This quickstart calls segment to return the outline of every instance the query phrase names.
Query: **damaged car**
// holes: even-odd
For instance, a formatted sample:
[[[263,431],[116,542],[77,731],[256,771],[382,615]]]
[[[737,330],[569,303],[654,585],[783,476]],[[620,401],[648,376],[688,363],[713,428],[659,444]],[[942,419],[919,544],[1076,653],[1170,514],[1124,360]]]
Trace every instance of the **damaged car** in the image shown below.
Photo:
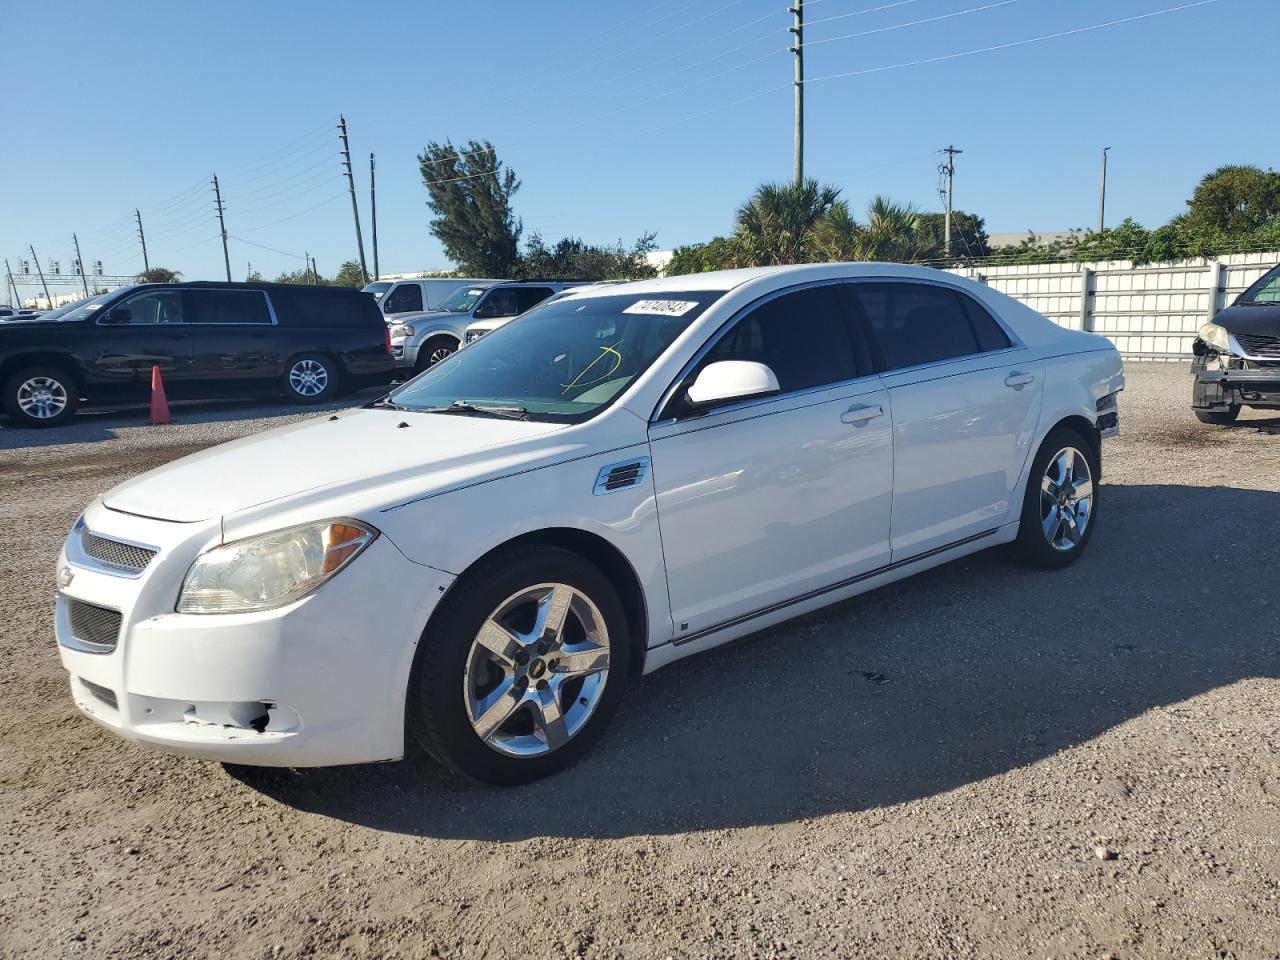
[[[1200,328],[1193,346],[1194,357],[1192,367],[1194,375],[1192,406],[1196,417],[1203,423],[1225,425],[1234,423],[1243,407],[1258,409],[1280,409],[1280,269],[1278,265],[1245,290],[1232,304]]]

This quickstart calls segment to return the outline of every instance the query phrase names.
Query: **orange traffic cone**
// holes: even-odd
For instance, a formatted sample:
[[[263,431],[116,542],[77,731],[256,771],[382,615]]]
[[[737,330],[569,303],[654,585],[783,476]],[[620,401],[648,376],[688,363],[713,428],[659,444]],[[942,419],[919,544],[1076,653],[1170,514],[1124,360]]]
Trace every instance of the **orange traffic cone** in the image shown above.
[[[153,364],[151,378],[151,392],[150,415],[148,421],[149,425],[169,424],[173,422],[171,418],[159,366]]]

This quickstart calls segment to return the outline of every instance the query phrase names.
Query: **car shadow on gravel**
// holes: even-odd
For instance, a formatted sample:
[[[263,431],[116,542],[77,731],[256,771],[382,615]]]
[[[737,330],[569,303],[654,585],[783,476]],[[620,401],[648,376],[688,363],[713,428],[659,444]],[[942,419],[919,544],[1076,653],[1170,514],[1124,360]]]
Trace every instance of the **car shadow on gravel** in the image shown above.
[[[227,767],[231,776],[291,807],[383,830],[441,838],[515,840],[533,837],[621,837],[774,824],[898,804],[964,786],[1039,761],[1137,716],[1245,678],[1280,675],[1275,613],[1280,606],[1274,573],[1280,566],[1280,493],[1219,487],[1105,486],[1090,554],[1064,572],[1029,571],[994,549],[676,664],[636,683],[604,741],[573,769],[529,787],[496,790],[456,780],[421,756],[391,764],[308,770]]]

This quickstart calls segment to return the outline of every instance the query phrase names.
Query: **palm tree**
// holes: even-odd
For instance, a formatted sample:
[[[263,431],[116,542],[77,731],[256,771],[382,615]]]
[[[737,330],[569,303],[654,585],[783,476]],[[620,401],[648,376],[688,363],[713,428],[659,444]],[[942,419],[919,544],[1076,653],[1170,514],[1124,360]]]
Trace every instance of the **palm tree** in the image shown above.
[[[814,230],[837,201],[839,189],[828,186],[819,186],[816,180],[807,179],[797,184],[766,183],[760,186],[750,200],[738,211],[735,231],[731,238],[730,260],[733,266],[750,266],[792,264],[810,261],[815,239]]]
[[[158,266],[149,269],[137,275],[136,280],[143,283],[171,283],[181,278],[181,272]]]
[[[909,262],[932,258],[937,254],[936,245],[923,215],[912,205],[897,204],[878,194],[868,208],[867,223],[862,233],[862,242],[857,259],[887,262]]]

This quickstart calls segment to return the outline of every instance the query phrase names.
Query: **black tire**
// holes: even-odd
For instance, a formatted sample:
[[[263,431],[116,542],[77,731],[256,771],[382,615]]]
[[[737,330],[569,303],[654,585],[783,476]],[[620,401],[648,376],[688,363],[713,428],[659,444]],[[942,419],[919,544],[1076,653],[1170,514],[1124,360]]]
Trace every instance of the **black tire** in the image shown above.
[[[1013,545],[1014,556],[1027,565],[1043,569],[1060,569],[1072,563],[1085,551],[1096,527],[1101,470],[1097,441],[1087,437],[1078,429],[1068,426],[1057,426],[1048,434],[1032,462],[1022,508],[1018,535]],[[1062,476],[1061,455],[1066,450],[1075,450],[1074,458],[1082,459],[1091,486],[1086,515],[1081,525],[1076,505],[1061,501],[1065,488],[1057,479]],[[1052,495],[1043,485],[1047,476],[1051,479]],[[1077,464],[1072,475],[1079,478],[1083,474]],[[1066,519],[1064,511],[1071,511],[1071,520]],[[1079,496],[1076,503],[1084,502],[1084,496]],[[1055,468],[1050,476],[1050,464]]]
[[[31,428],[48,428],[64,425],[73,417],[79,405],[79,386],[75,378],[56,365],[35,364],[19,370],[7,379],[4,386],[4,408],[15,426]]]
[[[563,770],[578,760],[600,738],[623,697],[630,676],[632,651],[627,618],[615,587],[598,567],[575,553],[554,546],[530,545],[498,554],[467,572],[447,595],[422,636],[411,676],[406,720],[409,734],[437,761],[456,772],[491,785],[508,786],[532,782]],[[468,704],[472,672],[472,647],[481,627],[508,599],[544,584],[564,584],[588,598],[600,615],[608,636],[608,661],[594,706],[586,711],[576,730],[558,747],[534,756],[514,756],[484,741],[473,725]],[[586,701],[587,688],[568,678],[546,695],[561,696],[560,713],[566,719]],[[524,704],[494,729],[496,734],[528,722],[531,735],[536,735],[538,718],[533,704]],[[542,656],[534,649],[535,659],[510,669],[526,671],[522,680],[528,685]],[[540,696],[532,688],[516,686],[514,695]],[[486,665],[498,672],[494,685],[508,682],[497,665]],[[544,660],[555,666],[554,650]],[[554,671],[536,674],[554,680]],[[519,655],[530,648],[511,647]]]
[[[281,381],[286,398],[291,402],[299,404],[318,404],[333,400],[340,391],[342,377],[339,365],[332,357],[322,354],[310,353],[295,356],[289,360]]]
[[[1237,404],[1233,404],[1223,411],[1209,411],[1197,409],[1193,411],[1197,419],[1202,423],[1215,425],[1228,426],[1236,423],[1241,407]]]
[[[429,338],[419,349],[415,366],[415,374],[419,374],[432,367],[457,351],[459,345],[457,341],[447,336],[442,335]]]

